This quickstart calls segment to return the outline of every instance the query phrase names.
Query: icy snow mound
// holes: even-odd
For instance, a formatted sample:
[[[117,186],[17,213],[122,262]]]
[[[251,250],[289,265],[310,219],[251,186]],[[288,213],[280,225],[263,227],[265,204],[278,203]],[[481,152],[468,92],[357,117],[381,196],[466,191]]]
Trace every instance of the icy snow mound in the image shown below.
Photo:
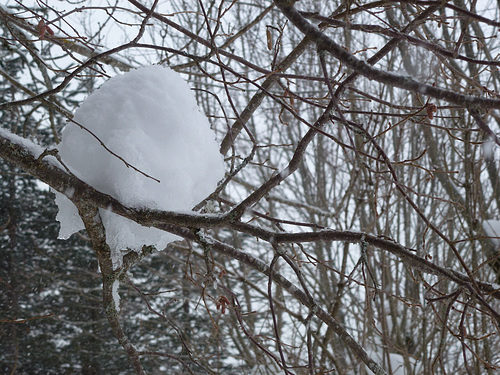
[[[75,113],[74,122],[82,125],[93,133],[113,152],[144,173],[158,179],[160,183],[126,166],[124,162],[106,150],[97,139],[74,123],[69,122],[62,132],[62,141],[58,148],[62,160],[76,176],[100,191],[114,197],[126,206],[174,211],[188,211],[215,190],[218,181],[224,176],[224,165],[215,136],[205,115],[199,111],[195,98],[186,82],[175,71],[158,66],[152,66],[132,71],[111,79],[86,99]],[[144,245],[153,245],[160,249],[179,237],[153,228],[146,228],[106,210],[100,209],[107,236],[107,243],[115,253],[125,249],[138,250]],[[57,194],[56,201],[59,207],[57,219],[61,222],[60,238],[67,238],[84,227],[75,207],[63,194]],[[116,254],[115,259],[119,263],[121,258]]]

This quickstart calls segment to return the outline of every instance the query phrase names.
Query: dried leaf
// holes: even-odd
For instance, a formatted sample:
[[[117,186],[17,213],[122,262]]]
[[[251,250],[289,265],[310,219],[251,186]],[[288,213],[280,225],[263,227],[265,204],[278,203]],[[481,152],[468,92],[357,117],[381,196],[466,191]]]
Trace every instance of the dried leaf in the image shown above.
[[[267,44],[267,48],[270,50],[272,50],[272,34],[270,29],[268,27],[266,30]]]

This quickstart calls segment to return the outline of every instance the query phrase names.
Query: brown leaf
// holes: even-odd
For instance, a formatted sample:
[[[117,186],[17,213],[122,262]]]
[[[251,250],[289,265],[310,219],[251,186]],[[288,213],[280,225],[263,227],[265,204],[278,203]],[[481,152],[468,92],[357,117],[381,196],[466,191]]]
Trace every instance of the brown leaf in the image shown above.
[[[46,33],[50,35],[50,36],[54,36],[54,31],[49,27],[51,26],[46,25],[44,20],[42,19],[38,22],[37,29],[39,33],[39,37],[42,41],[44,38]]]
[[[432,103],[429,103],[426,105],[427,117],[432,120],[434,116],[434,112],[435,114],[437,111],[437,107],[436,105]]]
[[[267,48],[270,50],[272,50],[272,34],[270,29],[268,27],[266,30],[267,46]]]

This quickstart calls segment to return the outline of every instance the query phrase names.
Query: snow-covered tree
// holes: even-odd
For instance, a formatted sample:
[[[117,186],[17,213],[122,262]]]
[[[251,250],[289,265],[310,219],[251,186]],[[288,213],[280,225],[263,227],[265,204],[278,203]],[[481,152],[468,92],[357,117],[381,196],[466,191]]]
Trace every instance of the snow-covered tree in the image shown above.
[[[130,0],[118,3],[86,1],[77,4],[9,1],[0,6],[1,40],[0,157],[4,158],[1,187],[2,269],[2,334],[13,343],[0,356],[2,369],[29,373],[29,354],[51,350],[58,358],[57,366],[42,362],[40,372],[61,371],[89,373],[179,373],[312,374],[333,372],[341,374],[496,373],[500,367],[500,287],[498,134],[500,109],[498,61],[499,2],[488,1],[253,1],[241,2]],[[62,241],[56,239],[54,202],[36,178],[56,192]],[[64,300],[72,307],[85,300],[81,316],[57,312]],[[53,337],[43,349],[36,343],[49,329]],[[13,332],[31,326],[20,342]],[[97,291],[103,295],[98,308],[93,304]],[[54,265],[51,253],[68,263]],[[28,256],[32,242],[37,257]]]

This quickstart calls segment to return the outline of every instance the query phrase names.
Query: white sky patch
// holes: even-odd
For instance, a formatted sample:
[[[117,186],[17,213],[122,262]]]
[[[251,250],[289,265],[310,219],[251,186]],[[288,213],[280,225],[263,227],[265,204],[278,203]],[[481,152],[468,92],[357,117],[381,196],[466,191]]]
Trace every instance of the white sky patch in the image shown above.
[[[75,114],[74,121],[91,131],[113,152],[141,171],[160,181],[160,183],[125,165],[123,161],[105,149],[97,139],[74,123],[68,123],[62,134],[62,141],[58,148],[63,161],[76,176],[103,193],[111,195],[125,205],[138,208],[151,208],[169,211],[188,211],[215,190],[217,183],[224,175],[224,165],[215,136],[205,115],[199,111],[195,98],[186,82],[176,73],[169,69],[158,66],[149,66],[112,78],[85,100]],[[102,208],[100,212],[106,229],[107,241],[113,252],[114,264],[121,264],[122,250],[129,249],[139,251],[143,245],[153,245],[160,250],[179,237],[153,228],[146,228]],[[67,238],[84,227],[74,205],[63,194],[56,194],[59,211],[57,218],[61,223],[60,238]]]
[[[490,139],[482,144],[484,158],[487,159],[493,159],[494,155],[494,151],[495,143],[490,137]]]
[[[500,247],[500,220],[487,220],[483,222],[483,228],[485,231],[487,236],[490,237],[494,237],[490,238],[493,243],[496,247]]]

